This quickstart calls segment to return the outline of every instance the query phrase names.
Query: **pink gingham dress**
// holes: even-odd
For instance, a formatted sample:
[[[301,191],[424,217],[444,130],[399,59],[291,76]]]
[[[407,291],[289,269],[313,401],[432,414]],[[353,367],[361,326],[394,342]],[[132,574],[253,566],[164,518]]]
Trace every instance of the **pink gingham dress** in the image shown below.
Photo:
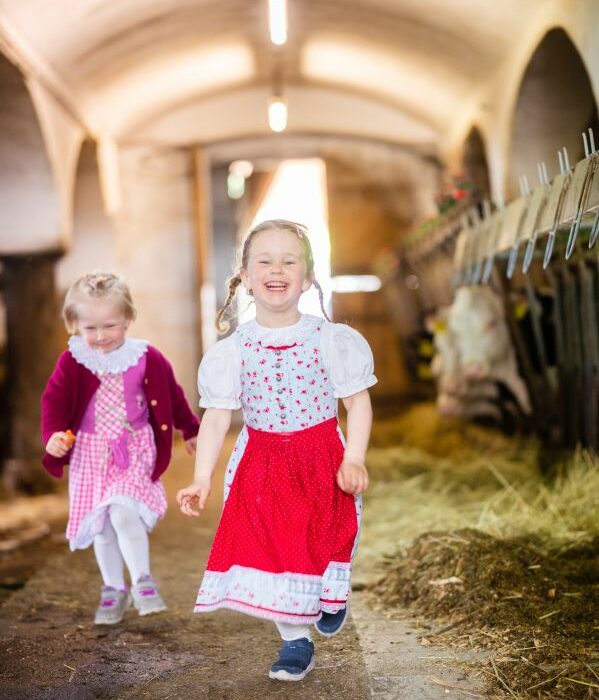
[[[144,375],[147,342],[129,339],[118,349],[105,355],[90,349],[79,336],[73,336],[69,342],[69,348],[77,361],[99,376],[101,382],[93,400],[93,433],[80,429],[77,435],[69,465],[69,483],[70,513],[66,533],[72,550],[85,548],[92,544],[94,536],[103,530],[108,508],[112,503],[128,506],[137,512],[149,532],[166,511],[166,495],[162,482],[150,480],[156,457],[156,450],[153,432],[147,418],[147,405],[141,382]],[[133,367],[140,369],[133,374],[140,379],[135,392],[137,407],[147,421],[135,430],[128,423],[125,397],[124,372]]]

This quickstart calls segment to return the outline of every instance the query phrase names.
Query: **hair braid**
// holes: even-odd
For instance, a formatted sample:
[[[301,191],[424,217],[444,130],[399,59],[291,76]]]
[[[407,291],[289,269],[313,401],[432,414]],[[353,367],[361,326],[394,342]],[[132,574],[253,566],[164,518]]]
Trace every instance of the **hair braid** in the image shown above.
[[[241,283],[241,277],[239,273],[229,278],[228,283],[227,282],[229,292],[226,300],[223,306],[216,315],[216,327],[220,333],[224,333],[228,331],[230,327],[230,321],[227,319],[223,320],[227,310],[231,307],[237,288]]]
[[[323,291],[320,285],[314,276],[312,278],[312,283],[317,290],[319,298],[320,306],[323,314],[326,320],[330,322],[331,320],[328,315],[324,305],[324,296]]]

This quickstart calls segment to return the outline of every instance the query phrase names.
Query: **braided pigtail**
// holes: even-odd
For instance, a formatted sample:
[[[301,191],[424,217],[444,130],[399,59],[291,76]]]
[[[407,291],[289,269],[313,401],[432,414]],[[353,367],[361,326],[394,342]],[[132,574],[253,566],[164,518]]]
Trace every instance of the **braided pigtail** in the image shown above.
[[[325,319],[330,322],[331,320],[328,315],[325,308],[324,303],[324,296],[322,288],[314,276],[312,279],[312,283],[315,287],[318,293],[320,304],[321,309]]]
[[[237,289],[241,282],[241,277],[239,273],[228,279],[228,295],[224,305],[217,314],[216,319],[216,328],[220,334],[226,333],[230,327],[230,321],[223,318],[231,306]]]

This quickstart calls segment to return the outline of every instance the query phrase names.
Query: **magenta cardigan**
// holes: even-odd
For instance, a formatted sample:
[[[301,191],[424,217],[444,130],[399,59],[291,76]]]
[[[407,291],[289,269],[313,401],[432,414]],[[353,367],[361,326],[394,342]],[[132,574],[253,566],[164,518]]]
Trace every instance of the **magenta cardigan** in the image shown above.
[[[168,466],[172,452],[173,427],[181,431],[185,440],[197,436],[200,421],[192,411],[181,387],[176,381],[172,367],[166,358],[153,346],[149,345],[145,357],[145,374],[143,386],[149,409],[149,419],[154,435],[157,451],[156,463],[151,480],[157,480]],[[71,352],[67,350],[61,354],[41,398],[42,410],[42,436],[45,445],[54,432],[70,430],[77,433],[89,404],[100,384],[100,378],[75,360]],[[57,459],[45,451],[42,461],[49,473],[57,478],[63,476],[63,467],[69,462],[69,454]]]

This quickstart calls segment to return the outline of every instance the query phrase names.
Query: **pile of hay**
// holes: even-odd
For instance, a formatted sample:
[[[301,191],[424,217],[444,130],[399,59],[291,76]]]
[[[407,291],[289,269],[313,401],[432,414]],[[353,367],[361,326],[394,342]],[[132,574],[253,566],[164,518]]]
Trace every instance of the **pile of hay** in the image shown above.
[[[425,641],[449,641],[456,645],[492,648],[495,652],[488,673],[491,679],[513,697],[528,698],[571,698],[594,697],[588,691],[599,688],[599,670],[596,644],[599,606],[599,538],[559,554],[546,553],[541,542],[522,537],[500,540],[475,530],[423,534],[405,553],[388,562],[386,574],[373,589],[377,604],[386,608],[406,608],[437,623],[425,636]]]
[[[366,495],[363,530],[356,572],[363,585],[372,588],[378,604],[391,611],[407,608],[434,622],[453,643],[491,646],[496,653],[488,670],[497,687],[512,697],[549,698],[593,697],[599,690],[599,674],[591,640],[599,635],[599,539],[599,460],[581,451],[555,467],[550,476],[543,476],[539,467],[539,450],[535,440],[513,439],[473,424],[456,433],[455,421],[439,420],[432,406],[424,404],[376,427],[368,461],[373,486]]]
[[[399,445],[420,448],[432,455],[445,458],[460,457],[466,452],[481,450],[489,451],[493,453],[511,452],[518,443],[496,429],[473,423],[464,418],[450,418],[440,416],[433,402],[422,402],[408,408],[395,417],[380,421],[376,421],[373,427],[371,438],[371,447],[387,447]]]
[[[533,458],[534,450],[524,448],[519,457],[478,455],[458,461],[440,460],[414,449],[404,448],[390,448],[379,453],[373,451],[369,459],[372,485],[365,498],[364,521],[358,572],[376,571],[377,564],[385,556],[406,548],[421,534],[432,531],[474,528],[498,538],[533,536],[544,542],[546,550],[561,550],[590,541],[599,535],[597,508],[599,497],[599,461],[584,452],[579,452],[561,466],[550,479],[541,478]],[[393,479],[377,479],[380,473],[393,474]]]

